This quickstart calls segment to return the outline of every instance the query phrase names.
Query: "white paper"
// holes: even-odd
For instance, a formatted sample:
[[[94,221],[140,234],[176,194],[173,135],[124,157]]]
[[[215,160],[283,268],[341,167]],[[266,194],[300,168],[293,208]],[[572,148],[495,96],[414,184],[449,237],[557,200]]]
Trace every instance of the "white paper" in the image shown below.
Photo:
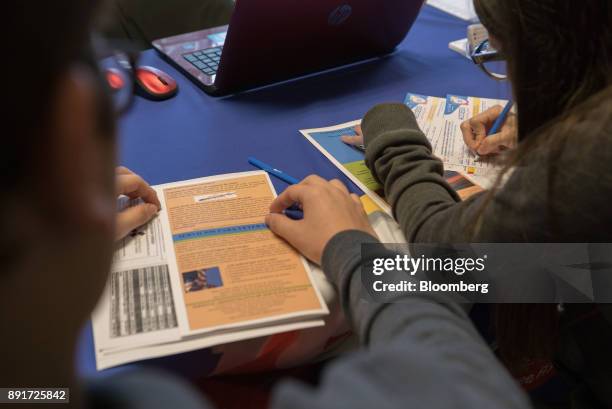
[[[460,18],[467,21],[474,21],[478,19],[473,4],[473,0],[428,0],[427,4],[428,4],[450,14]]]
[[[488,188],[493,185],[501,168],[501,157],[481,158],[470,151],[464,143],[460,127],[462,122],[496,105],[505,105],[508,101],[455,95],[447,95],[445,98],[408,93],[404,102],[414,113],[418,124],[432,145],[433,153],[443,161],[446,170],[459,172],[470,181],[484,188]],[[383,210],[391,215],[391,210],[388,204],[375,192],[358,179],[347,167],[354,158],[343,163],[328,150],[323,144],[330,143],[320,138],[320,134],[349,134],[354,127],[360,124],[362,120],[356,120],[328,127],[299,130],[310,142],[340,170],[371,198]]]
[[[300,132],[305,137],[327,158],[344,174],[375,202],[377,206],[386,212],[391,216],[391,208],[382,198],[370,189],[363,183],[346,169],[344,165],[341,163],[322,146],[310,135],[314,133],[333,131],[348,129],[352,129],[356,126],[361,124],[361,120],[356,120],[328,127],[300,130]]]
[[[98,370],[130,362],[184,352],[216,345],[289,331],[310,328],[323,325],[322,316],[328,314],[327,303],[334,301],[335,291],[320,269],[303,261],[322,306],[321,310],[293,314],[207,329],[203,331],[190,331],[184,306],[182,291],[162,189],[179,185],[259,174],[268,175],[261,171],[225,175],[155,186],[162,205],[162,210],[151,222],[133,232],[118,244],[107,286],[92,316],[96,362]],[[122,208],[140,203],[120,198],[117,207]]]
[[[463,39],[457,40],[449,43],[449,49],[456,52],[467,59],[471,61],[471,58],[468,53],[467,49],[468,45],[468,41],[466,37]]]
[[[405,99],[405,104],[412,109],[416,116],[420,127],[432,145],[433,153],[443,161],[445,169],[459,172],[472,181],[484,188],[489,188],[494,182],[501,169],[501,157],[482,158],[471,152],[464,142],[460,127],[463,122],[496,105],[504,106],[508,101],[502,100],[471,97],[450,94],[443,98],[426,96],[408,93]]]

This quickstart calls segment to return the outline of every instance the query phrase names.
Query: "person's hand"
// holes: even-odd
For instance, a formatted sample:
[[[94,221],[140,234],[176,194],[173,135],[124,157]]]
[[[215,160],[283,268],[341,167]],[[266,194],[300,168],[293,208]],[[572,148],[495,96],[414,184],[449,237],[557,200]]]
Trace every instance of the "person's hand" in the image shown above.
[[[491,129],[494,123],[504,108],[498,105],[487,110],[462,123],[461,129],[465,143],[470,149],[479,155],[487,155],[496,154],[508,149],[512,149],[516,146],[517,138],[516,115],[511,113],[508,116],[499,133],[487,136],[487,132]]]
[[[270,213],[266,218],[266,223],[273,232],[286,240],[303,255],[315,263],[320,264],[323,251],[330,239],[338,233],[348,230],[361,230],[376,237],[358,196],[350,193],[344,184],[338,180],[327,181],[318,176],[313,175],[308,177],[298,184],[289,187],[274,200],[270,207]],[[295,204],[300,204],[305,217],[301,220],[292,220],[281,212]]]
[[[124,195],[132,199],[141,198],[144,202],[134,207],[130,207],[118,213],[116,222],[115,239],[119,240],[125,237],[133,230],[146,223],[154,217],[161,208],[156,192],[140,177],[125,167],[118,167],[116,170],[116,178],[117,196]]]
[[[357,124],[354,128],[356,135],[345,135],[341,136],[341,139],[344,143],[355,146],[358,145],[362,145],[364,144],[364,140],[361,126]]]

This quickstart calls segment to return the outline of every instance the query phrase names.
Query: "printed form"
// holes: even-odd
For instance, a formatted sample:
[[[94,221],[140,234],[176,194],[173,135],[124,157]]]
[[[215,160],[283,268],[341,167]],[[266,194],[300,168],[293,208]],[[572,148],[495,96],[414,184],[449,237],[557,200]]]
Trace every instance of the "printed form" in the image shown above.
[[[146,226],[133,232],[118,244],[106,290],[92,317],[97,366],[101,369],[129,362],[202,348],[234,341],[322,325],[322,317],[329,312],[321,294],[330,286],[319,269],[313,271],[307,262],[289,245],[269,231],[263,220],[276,194],[266,172],[257,171],[225,175],[154,186],[163,207],[161,213]],[[124,200],[123,206],[135,204]]]
[[[464,141],[460,127],[462,122],[496,105],[504,106],[508,101],[455,95],[448,95],[444,98],[434,97],[408,93],[404,102],[415,114],[420,127],[427,137],[432,146],[433,153],[443,161],[446,170],[459,172],[485,189],[491,187],[500,171],[501,166],[499,157],[481,157],[470,151]]]
[[[444,177],[451,187],[464,199],[493,185],[501,169],[501,158],[482,158],[471,152],[464,143],[460,127],[463,121],[496,105],[504,105],[507,101],[492,99],[448,95],[444,98],[408,93],[403,101],[414,113],[420,128],[431,143],[433,153],[443,161],[445,170]],[[366,166],[363,153],[344,144],[340,138],[344,135],[356,135],[355,128],[362,120],[353,121],[327,127],[300,130],[302,135],[373,200],[378,207],[390,214],[391,210],[385,201],[383,188],[374,177]]]
[[[323,306],[309,276],[307,263],[286,242],[278,238],[267,228],[264,219],[275,196],[267,174],[246,176],[196,183],[184,183],[162,189],[175,251],[188,325],[191,332],[204,331],[248,323],[257,323],[300,316],[321,314]]]

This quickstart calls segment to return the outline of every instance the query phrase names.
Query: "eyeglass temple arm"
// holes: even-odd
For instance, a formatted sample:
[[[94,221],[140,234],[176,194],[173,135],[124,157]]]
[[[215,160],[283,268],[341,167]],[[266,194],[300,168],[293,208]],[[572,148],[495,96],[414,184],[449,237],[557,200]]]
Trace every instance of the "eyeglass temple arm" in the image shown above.
[[[478,66],[486,75],[495,80],[502,81],[504,81],[508,79],[507,75],[495,73],[486,68],[487,67],[482,64],[478,64]]]

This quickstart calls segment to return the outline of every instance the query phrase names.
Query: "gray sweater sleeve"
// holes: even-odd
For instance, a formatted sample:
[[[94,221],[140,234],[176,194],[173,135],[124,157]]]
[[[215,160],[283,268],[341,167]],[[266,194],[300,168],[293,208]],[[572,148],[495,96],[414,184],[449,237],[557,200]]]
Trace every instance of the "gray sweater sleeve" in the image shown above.
[[[338,288],[343,308],[366,349],[331,365],[319,389],[314,391],[295,383],[286,384],[279,388],[273,406],[280,408],[349,408],[409,408],[413,407],[446,408],[451,407],[530,408],[528,400],[477,333],[460,305],[443,296],[428,294],[410,294],[399,302],[378,303],[369,299],[361,280],[361,244],[375,242],[374,238],[364,233],[352,231],[338,234],[327,244],[323,257],[323,269]],[[456,233],[456,223],[466,224],[469,217],[470,202],[462,202],[444,180],[442,163],[432,155],[429,143],[419,128],[412,112],[402,104],[389,104],[375,108],[366,115],[362,124],[367,146],[366,162],[378,180],[383,184],[387,198],[409,241],[434,241],[441,237],[450,240],[462,240],[462,235]],[[444,215],[443,225],[434,229],[430,227],[439,215]]]
[[[362,232],[348,231],[336,235],[326,246],[322,263],[325,272],[338,287],[343,307],[364,346],[363,350],[349,356],[340,358],[332,364],[316,390],[294,382],[285,383],[277,389],[272,407],[297,409],[302,408],[451,408],[529,408],[528,400],[476,332],[461,307],[448,299],[409,295],[399,302],[379,303],[368,300],[360,277],[361,244],[376,242],[374,238]]]
[[[413,113],[404,104],[385,104],[374,108],[364,118],[362,125],[367,147],[366,162],[375,177],[383,184],[386,196],[409,242],[533,242],[562,237],[569,242],[610,241],[609,229],[602,226],[612,226],[612,216],[607,195],[601,193],[602,186],[611,189],[612,180],[606,168],[612,158],[612,146],[606,139],[612,130],[610,120],[600,134],[601,140],[586,144],[580,140],[580,132],[575,132],[566,139],[573,147],[562,151],[534,148],[495,194],[480,193],[462,202],[444,180],[442,163],[432,155],[430,143],[419,129]],[[334,237],[326,247],[323,258],[323,269],[338,287],[343,307],[365,348],[351,356],[341,358],[329,369],[317,391],[294,383],[279,388],[273,407],[284,408],[450,408],[530,408],[528,400],[473,328],[461,307],[451,300],[439,296],[410,294],[400,302],[379,304],[368,300],[361,279],[360,265],[361,245],[375,240],[362,232],[343,232]],[[585,121],[574,127],[593,127],[592,123]],[[588,209],[577,214],[575,209]]]
[[[395,217],[410,243],[527,242],[608,242],[610,238],[609,230],[601,226],[612,226],[612,214],[609,210],[608,196],[601,191],[612,188],[612,179],[607,168],[612,158],[612,146],[607,140],[612,129],[609,112],[599,121],[607,125],[596,138],[585,143],[581,138],[581,127],[602,126],[586,121],[576,124],[573,133],[555,136],[571,148],[563,149],[541,145],[527,153],[495,193],[481,192],[462,202],[443,178],[443,165],[432,153],[430,144],[418,125],[413,112],[402,103],[378,105],[368,112],[361,123],[367,148],[366,162],[375,177],[384,187],[386,198],[392,206]]]

